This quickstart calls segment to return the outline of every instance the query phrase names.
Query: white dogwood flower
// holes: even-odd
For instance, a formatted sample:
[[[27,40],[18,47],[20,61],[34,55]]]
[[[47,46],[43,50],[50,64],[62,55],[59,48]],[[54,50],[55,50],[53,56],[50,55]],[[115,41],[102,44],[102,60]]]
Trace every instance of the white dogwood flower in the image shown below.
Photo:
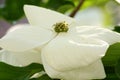
[[[105,78],[105,74],[101,59],[105,54],[109,46],[110,45],[120,41],[120,34],[117,33],[107,29],[100,27],[81,26],[77,25],[76,21],[72,18],[66,16],[62,14],[47,9],[34,6],[26,5],[25,4],[24,9],[27,17],[31,25],[18,25],[23,27],[7,33],[0,41],[0,45],[5,51],[3,52],[8,53],[12,52],[11,53],[11,55],[14,56],[13,61],[15,57],[19,61],[14,62],[21,65],[23,66],[29,63],[36,62],[42,63],[44,66],[46,72],[51,78],[55,78],[69,80],[81,80],[100,79]],[[17,57],[21,55],[21,58]]]

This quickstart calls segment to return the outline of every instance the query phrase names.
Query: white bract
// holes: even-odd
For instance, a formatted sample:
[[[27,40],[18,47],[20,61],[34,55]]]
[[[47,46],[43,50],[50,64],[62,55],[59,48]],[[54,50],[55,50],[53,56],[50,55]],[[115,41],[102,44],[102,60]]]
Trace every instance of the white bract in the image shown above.
[[[11,32],[7,32],[9,33],[3,37],[0,41],[0,45],[4,50],[2,51],[8,55],[6,56],[10,55],[12,57],[6,57],[7,59],[5,60],[5,54],[1,55],[4,57],[3,58],[2,60],[11,64],[16,65],[21,65],[23,66],[28,64],[34,62],[42,63],[43,64],[47,74],[52,78],[56,78],[68,80],[84,80],[97,79],[101,79],[105,78],[105,74],[101,59],[105,54],[109,46],[110,45],[120,41],[120,34],[117,33],[107,29],[100,27],[80,26],[77,25],[75,20],[62,14],[47,9],[34,6],[26,5],[25,4],[24,9],[27,17],[31,25],[18,25],[22,27]],[[54,31],[53,26],[55,24],[62,21],[64,21],[68,23],[69,29],[67,32],[62,32],[58,33]]]

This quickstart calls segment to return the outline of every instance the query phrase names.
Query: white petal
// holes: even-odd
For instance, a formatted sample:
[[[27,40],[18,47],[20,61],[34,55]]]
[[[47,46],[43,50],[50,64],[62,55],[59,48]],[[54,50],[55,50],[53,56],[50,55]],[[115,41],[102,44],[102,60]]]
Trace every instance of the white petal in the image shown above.
[[[51,29],[54,23],[55,24],[57,22],[65,21],[69,23],[70,24],[76,21],[74,19],[59,13],[51,10],[40,7],[29,5],[25,5],[24,8],[25,13],[31,25],[43,27],[49,29]]]
[[[67,35],[62,34],[58,34],[60,35],[58,36],[46,45],[41,51],[41,52],[44,56],[45,59],[50,66],[59,71],[65,71],[78,68],[81,67],[82,67],[86,66],[90,64],[96,60],[99,59],[104,56],[109,45],[106,42],[96,39],[89,38],[85,37],[71,36],[67,37]]]
[[[2,55],[4,54],[4,50],[1,50],[0,48],[0,61],[2,61]]]
[[[10,32],[1,39],[0,40],[0,47],[1,47],[7,50],[14,51],[24,51],[40,46],[45,44],[52,39],[55,35],[52,31],[43,29],[38,27],[36,27],[25,25],[19,25],[19,26],[23,27],[14,31]]]
[[[42,53],[42,59],[44,66],[45,70],[50,77],[53,78],[61,79],[68,80],[85,80],[98,79],[102,79],[106,77],[103,66],[101,60],[98,60],[87,66],[78,68],[77,69],[73,69],[68,71],[59,71],[55,69],[48,64],[45,59],[45,57]]]
[[[34,62],[35,63],[41,63],[41,58],[40,60],[41,54],[42,53],[35,50],[31,50],[23,52],[12,52],[4,50],[2,52],[2,56],[1,61],[2,61],[15,66],[25,66],[30,64]]]
[[[80,35],[85,36],[87,36],[100,39],[105,41],[109,43],[110,45],[116,43],[116,42],[120,42],[120,34],[118,33],[105,28],[92,26],[80,26],[76,27],[72,27],[69,32],[69,34],[79,35],[82,36]]]

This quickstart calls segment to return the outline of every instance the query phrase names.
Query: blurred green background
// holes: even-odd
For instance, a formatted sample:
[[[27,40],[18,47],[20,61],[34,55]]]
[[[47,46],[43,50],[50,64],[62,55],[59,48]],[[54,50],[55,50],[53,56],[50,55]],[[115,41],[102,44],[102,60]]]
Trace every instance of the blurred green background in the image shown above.
[[[22,23],[28,23],[26,18],[25,17],[23,9],[24,4],[27,4],[39,6],[51,9],[62,13],[68,15],[75,9],[81,0],[0,0],[0,37],[2,37],[11,26]],[[119,25],[120,21],[120,6],[119,2],[116,1],[118,0],[84,0],[84,2],[81,7],[77,13],[74,17],[76,19],[77,19],[80,25],[102,26],[112,28],[112,26]]]

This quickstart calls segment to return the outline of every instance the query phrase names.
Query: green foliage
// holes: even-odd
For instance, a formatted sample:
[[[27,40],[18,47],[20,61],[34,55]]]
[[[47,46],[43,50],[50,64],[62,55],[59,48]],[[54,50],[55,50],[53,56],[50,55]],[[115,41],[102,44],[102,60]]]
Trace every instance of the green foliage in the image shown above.
[[[30,80],[30,77],[36,73],[40,72],[44,70],[42,65],[41,64],[33,63],[27,66],[23,67],[17,67],[6,64],[2,62],[0,62],[0,80]],[[38,79],[37,79],[35,80],[40,80]],[[51,80],[49,79],[48,79],[46,80]],[[43,75],[42,77],[44,78]]]
[[[45,7],[51,9],[58,11],[62,13],[64,13],[71,8],[75,7],[74,6],[74,3],[72,1],[68,0],[48,0],[48,2],[44,2],[43,0],[18,0],[20,1],[16,0],[6,0],[5,5],[3,8],[0,8],[0,16],[5,19],[11,22],[14,21],[18,20],[19,19],[23,16],[24,16],[23,6],[26,4],[34,5],[39,6]]]
[[[115,69],[115,71],[118,77],[120,78],[120,57],[116,64]]]
[[[4,4],[5,6],[1,8],[0,9],[0,17],[1,17],[7,20],[8,21],[12,22],[17,20],[21,18],[23,15],[24,17],[23,7],[26,3],[27,4],[39,6],[45,7],[59,12],[64,13],[69,10],[72,9],[74,9],[78,4],[80,0],[46,0],[48,1],[42,0],[5,0],[5,4]],[[103,7],[105,6],[107,2],[112,1],[110,0],[85,0],[84,4],[82,5],[82,9],[84,9],[92,6],[96,6]]]
[[[55,10],[63,13],[67,11],[69,9],[74,7],[74,3],[70,0],[49,0],[47,4],[46,5],[47,8]]]
[[[105,71],[107,75],[107,78],[105,80],[119,80],[118,73],[120,75],[119,73],[120,73],[120,67],[119,66],[120,66],[119,62],[120,63],[120,60],[119,59],[120,59],[120,43],[117,43],[110,46],[107,52],[105,57],[102,59],[103,60],[103,63],[105,68]],[[116,63],[118,63],[116,68]],[[115,71],[115,69],[117,70]],[[118,71],[116,72],[116,71]],[[119,70],[118,70],[119,69]],[[117,73],[117,74],[116,74]]]
[[[39,6],[41,2],[41,0],[18,0],[20,1],[16,0],[6,0],[5,5],[2,9],[1,7],[0,17],[1,16],[5,19],[9,21],[13,21],[17,20],[23,16],[24,14],[23,8],[24,4],[28,4],[35,5]]]
[[[83,9],[86,8],[93,6],[104,7],[106,4],[107,3],[111,0],[85,0],[85,2],[82,7]]]
[[[115,26],[113,31],[115,31],[119,33],[120,33],[120,26]]]
[[[7,0],[5,4],[5,7],[3,8],[2,9],[1,15],[6,19],[9,20],[16,20],[20,18],[23,14],[23,10],[21,10],[22,8],[22,4],[19,4],[19,1],[15,0]],[[21,0],[20,3],[23,3],[23,0]]]
[[[58,12],[65,13],[67,9],[68,11],[69,9],[74,7],[71,5],[64,5],[60,7],[57,9]]]
[[[46,74],[44,75],[40,76],[42,77],[30,79],[31,80],[54,80],[52,79],[47,75]]]

